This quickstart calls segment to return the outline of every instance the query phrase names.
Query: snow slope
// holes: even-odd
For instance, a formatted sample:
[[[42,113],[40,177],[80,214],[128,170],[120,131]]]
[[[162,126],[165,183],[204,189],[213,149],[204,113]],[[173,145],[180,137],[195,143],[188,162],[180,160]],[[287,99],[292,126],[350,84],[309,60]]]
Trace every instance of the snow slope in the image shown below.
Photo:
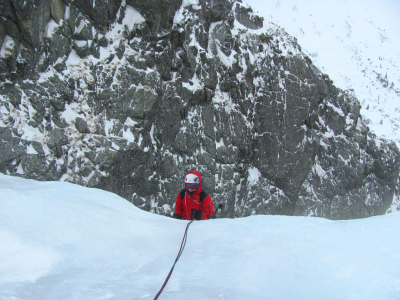
[[[0,300],[47,300],[153,299],[167,275],[177,255],[187,222],[156,215],[140,210],[125,200],[113,194],[64,182],[39,182],[0,174]],[[195,222],[190,226],[186,247],[165,290],[159,299],[280,299],[369,300],[400,299],[400,212],[361,220],[343,221],[331,221],[317,218],[270,216],[255,216],[239,219],[219,219]]]
[[[362,114],[369,123],[370,128],[379,136],[395,140],[400,148],[400,36],[398,32],[400,25],[400,2],[396,0],[366,0],[362,1],[354,0],[334,0],[328,1],[308,0],[304,1],[294,0],[273,0],[269,1],[245,0],[266,22],[272,22],[282,27],[291,35],[297,38],[304,52],[308,54],[318,68],[330,76],[336,86],[343,89],[353,91],[362,105]]]

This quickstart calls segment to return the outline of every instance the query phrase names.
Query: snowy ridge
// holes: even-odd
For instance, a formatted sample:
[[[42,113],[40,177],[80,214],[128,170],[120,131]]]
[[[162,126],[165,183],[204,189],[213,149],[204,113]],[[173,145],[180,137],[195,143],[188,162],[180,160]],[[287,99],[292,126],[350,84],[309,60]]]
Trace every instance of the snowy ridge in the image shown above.
[[[349,0],[341,1],[337,0],[327,3],[313,0],[302,3],[294,0],[286,1],[271,1],[265,2],[254,0],[246,0],[256,13],[264,17],[265,21],[273,22],[283,27],[289,34],[297,39],[304,52],[308,54],[318,68],[330,76],[336,86],[342,89],[352,92],[362,104],[362,114],[369,126],[378,136],[393,140],[400,146],[400,120],[399,116],[400,108],[400,74],[399,70],[400,54],[400,39],[398,34],[400,6],[398,2],[389,0],[385,1],[367,0],[361,6],[358,2]]]
[[[121,299],[153,299],[165,278],[175,258],[187,222],[156,215],[140,210],[120,197],[104,191],[61,182],[40,182],[13,177],[0,174],[0,300],[44,300],[59,299],[82,300]],[[162,299],[191,299],[195,300],[222,299],[262,299],[269,298],[279,300],[295,299],[302,300],[313,298],[331,300],[341,299],[356,300],[368,300],[397,299],[400,292],[400,259],[398,252],[400,245],[400,213],[351,221],[332,221],[316,218],[269,216],[255,216],[238,219],[223,219],[194,222],[189,229],[186,247],[163,294]],[[253,170],[250,176],[254,179],[257,172]]]

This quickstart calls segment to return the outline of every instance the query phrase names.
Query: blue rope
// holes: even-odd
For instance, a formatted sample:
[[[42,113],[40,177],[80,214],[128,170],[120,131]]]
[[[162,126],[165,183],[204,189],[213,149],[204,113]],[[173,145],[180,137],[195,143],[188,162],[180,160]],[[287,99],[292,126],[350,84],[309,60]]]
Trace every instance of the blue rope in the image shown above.
[[[171,276],[175,266],[179,259],[182,254],[186,244],[187,239],[187,235],[188,229],[193,220],[191,220],[187,225],[184,235],[181,245],[181,247],[176,258],[174,263],[168,275],[161,288],[155,297],[154,300],[157,300],[158,298],[161,294],[166,285],[170,278],[170,276]]]

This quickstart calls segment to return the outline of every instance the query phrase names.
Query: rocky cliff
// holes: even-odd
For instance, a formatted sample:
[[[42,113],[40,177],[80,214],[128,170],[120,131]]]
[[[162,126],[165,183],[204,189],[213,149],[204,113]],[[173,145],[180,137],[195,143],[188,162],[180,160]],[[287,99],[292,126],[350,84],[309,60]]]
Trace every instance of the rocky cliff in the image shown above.
[[[239,217],[257,214],[309,215],[337,219],[359,218],[385,213],[396,197],[399,174],[399,151],[394,143],[377,138],[370,133],[360,114],[360,104],[351,93],[338,89],[327,76],[316,69],[296,41],[277,25],[266,22],[239,0],[159,0],[143,1],[35,0],[27,1],[8,0],[0,2],[0,106],[0,172],[40,180],[62,180],[116,192],[142,209],[170,216],[185,174],[190,168],[202,172],[205,189],[222,208],[216,213],[220,217]]]

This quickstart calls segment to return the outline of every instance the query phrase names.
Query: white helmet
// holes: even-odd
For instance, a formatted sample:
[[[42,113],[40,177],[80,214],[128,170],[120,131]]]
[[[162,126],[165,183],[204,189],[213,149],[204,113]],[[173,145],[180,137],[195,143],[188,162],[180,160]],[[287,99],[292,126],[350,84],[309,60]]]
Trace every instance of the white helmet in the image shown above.
[[[200,180],[198,176],[192,173],[190,173],[186,175],[185,179],[185,183],[196,184],[200,184]]]

